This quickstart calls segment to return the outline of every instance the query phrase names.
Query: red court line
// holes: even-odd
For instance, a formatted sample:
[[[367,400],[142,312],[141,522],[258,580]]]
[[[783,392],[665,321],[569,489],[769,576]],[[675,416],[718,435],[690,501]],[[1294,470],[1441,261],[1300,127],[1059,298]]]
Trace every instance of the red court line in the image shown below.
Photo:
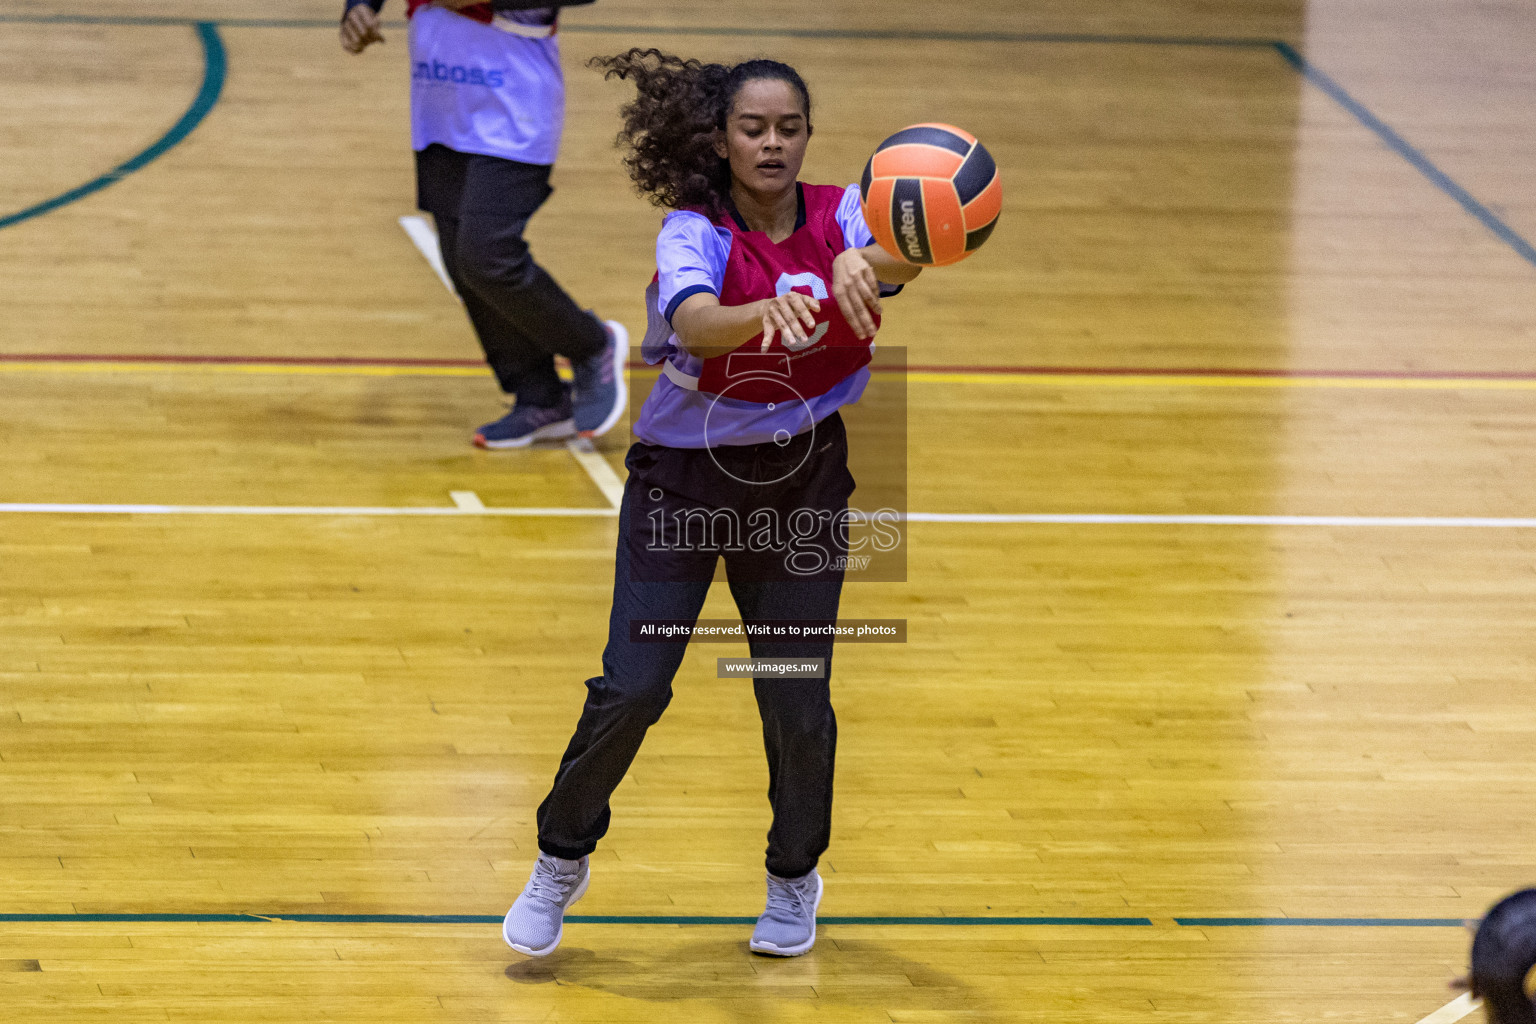
[[[1298,379],[1369,379],[1392,380],[1487,379],[1536,380],[1536,371],[1453,371],[1327,370],[1252,368],[1103,367],[922,365],[914,364],[900,368],[900,372],[923,372],[1060,376],[1098,376],[1117,377],[1163,376]],[[875,372],[889,371],[895,368],[872,367]]]
[[[902,367],[873,367],[874,372],[951,373],[1013,375],[1135,377],[1146,376],[1193,376],[1233,378],[1297,379],[1425,380],[1482,379],[1536,381],[1536,371],[1402,370],[1336,370],[1202,367],[1143,367],[913,364]],[[320,357],[150,354],[142,355],[61,353],[0,353],[0,363],[155,363],[173,365],[359,366],[475,368],[485,366],[482,360],[379,357]],[[630,369],[646,369],[648,364],[631,360]]]

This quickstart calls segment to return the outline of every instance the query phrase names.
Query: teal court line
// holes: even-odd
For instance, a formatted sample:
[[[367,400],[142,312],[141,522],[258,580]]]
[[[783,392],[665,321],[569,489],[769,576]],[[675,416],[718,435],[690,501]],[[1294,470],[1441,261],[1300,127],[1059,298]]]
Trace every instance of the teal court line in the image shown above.
[[[190,24],[195,30],[201,44],[203,56],[203,75],[200,87],[191,104],[170,129],[147,148],[104,174],[64,193],[0,218],[0,229],[46,214],[108,187],[148,165],[184,140],[203,120],[219,101],[227,73],[227,55],[215,23],[206,21],[184,22],[178,24]],[[5,16],[0,21],[20,20]]]
[[[501,915],[440,914],[284,914],[235,913],[217,914],[177,913],[38,914],[0,913],[0,923],[112,923],[135,924],[166,923],[244,923],[277,922],[343,924],[500,924]],[[874,926],[954,926],[958,927],[1021,926],[1153,927],[1154,921],[1145,917],[1098,917],[820,916],[819,925]],[[1462,928],[1466,922],[1460,918],[1375,918],[1175,917],[1178,927],[1373,927]],[[668,915],[566,915],[567,924],[673,925],[677,926],[752,925],[758,918],[749,916]]]

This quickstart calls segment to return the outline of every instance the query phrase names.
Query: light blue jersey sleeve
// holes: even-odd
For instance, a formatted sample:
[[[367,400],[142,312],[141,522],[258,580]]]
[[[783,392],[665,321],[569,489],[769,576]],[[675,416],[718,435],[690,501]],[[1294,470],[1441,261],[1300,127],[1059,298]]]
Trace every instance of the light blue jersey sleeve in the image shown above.
[[[658,311],[669,324],[678,305],[694,294],[707,293],[718,296],[722,290],[731,244],[731,235],[728,229],[717,227],[701,214],[689,210],[667,214],[657,240],[656,261],[658,272]]]
[[[860,188],[856,183],[847,187],[836,212],[836,219],[843,232],[845,244],[848,248],[861,248],[873,244],[874,240],[862,213],[860,199]],[[882,297],[893,296],[902,290],[903,285],[886,284],[882,282],[879,289]]]
[[[860,201],[860,190],[858,185],[852,184],[847,187],[836,212],[836,220],[842,229],[845,243],[848,248],[862,248],[872,243],[874,239],[863,217]]]

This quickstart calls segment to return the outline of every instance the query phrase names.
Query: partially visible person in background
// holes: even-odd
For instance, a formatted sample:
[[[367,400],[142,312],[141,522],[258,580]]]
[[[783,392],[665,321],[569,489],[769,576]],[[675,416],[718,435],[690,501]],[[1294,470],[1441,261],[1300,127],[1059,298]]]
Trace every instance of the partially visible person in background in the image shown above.
[[[1498,902],[1477,925],[1472,948],[1470,977],[1455,983],[1455,987],[1470,988],[1472,995],[1482,1000],[1489,1024],[1536,1024],[1536,888],[1529,888],[1512,894]]]
[[[516,400],[509,414],[479,427],[473,442],[484,448],[518,448],[539,440],[603,435],[617,423],[627,399],[623,372],[629,343],[624,327],[583,310],[533,258],[522,235],[530,218],[552,192],[548,183],[564,124],[564,85],[557,40],[558,6],[530,7],[515,0],[501,0],[495,5],[458,0],[407,0],[412,74],[412,142],[416,155],[418,207],[434,216],[444,265],[467,311],[488,362],[503,391]],[[379,14],[385,0],[348,0],[339,31],[343,48],[355,54],[382,40]],[[573,381],[568,387],[555,372],[556,354],[571,361]]]

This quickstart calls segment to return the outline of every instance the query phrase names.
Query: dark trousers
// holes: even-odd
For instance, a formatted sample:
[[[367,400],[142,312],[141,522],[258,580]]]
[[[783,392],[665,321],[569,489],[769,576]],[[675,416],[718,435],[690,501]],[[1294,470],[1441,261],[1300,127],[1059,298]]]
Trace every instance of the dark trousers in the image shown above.
[[[841,418],[835,415],[789,444],[691,450],[635,444],[625,460],[630,472],[621,509],[613,601],[602,675],[588,680],[586,703],[551,790],[537,811],[540,849],[571,860],[591,853],[610,825],[609,798],[628,770],[647,731],[667,708],[687,641],[647,642],[631,632],[639,620],[697,620],[719,557],[724,557],[731,592],[744,621],[836,622],[844,571],[835,556],[846,553],[846,537],[833,528],[801,532],[800,551],[818,548],[829,556],[825,568],[800,560],[797,571],[786,571],[784,553],[735,550],[724,528],[710,539],[700,529],[687,538],[675,536],[658,551],[654,523],[679,511],[732,512],[744,522],[754,511],[772,509],[782,522],[797,510],[844,511],[853,488]],[[799,877],[812,870],[829,843],[836,733],[829,683],[834,642],[826,636],[786,642],[748,641],[752,657],[825,658],[826,677],[819,679],[756,678],[752,681],[763,728],[773,820],[768,835],[767,870],[782,877]]]
[[[562,387],[552,360],[556,354],[578,361],[598,353],[607,341],[603,325],[591,312],[583,311],[532,257],[523,236],[528,221],[552,192],[548,182],[550,167],[461,152],[435,144],[416,154],[418,207],[434,215],[443,263],[465,306],[490,367],[504,391],[535,407],[558,404]]]

